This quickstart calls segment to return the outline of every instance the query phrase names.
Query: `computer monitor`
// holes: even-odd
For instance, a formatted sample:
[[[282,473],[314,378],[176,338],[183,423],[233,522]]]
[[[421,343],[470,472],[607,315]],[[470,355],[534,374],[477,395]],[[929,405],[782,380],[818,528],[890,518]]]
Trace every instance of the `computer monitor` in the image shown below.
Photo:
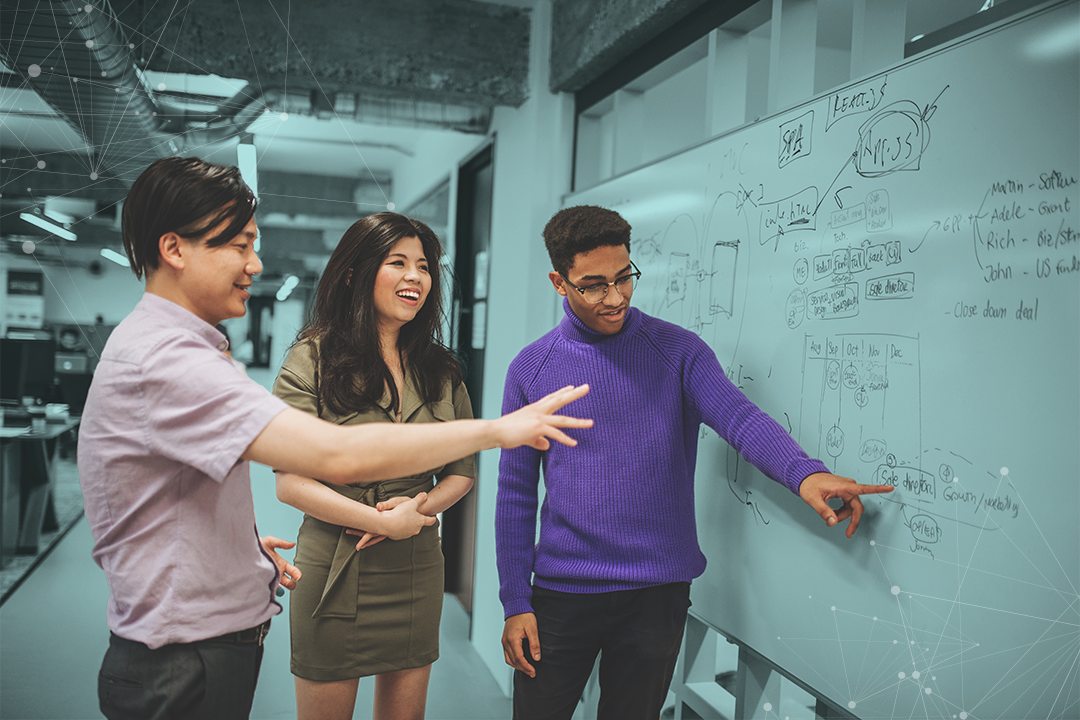
[[[39,340],[0,338],[0,399],[17,402],[28,396],[47,403],[54,395],[56,342],[52,339]]]

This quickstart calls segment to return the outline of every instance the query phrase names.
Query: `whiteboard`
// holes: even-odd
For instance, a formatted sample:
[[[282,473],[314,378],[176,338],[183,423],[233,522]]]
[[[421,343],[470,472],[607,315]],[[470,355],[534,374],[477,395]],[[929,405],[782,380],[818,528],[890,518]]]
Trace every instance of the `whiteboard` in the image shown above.
[[[1080,22],[1077,2],[1052,3],[773,117],[566,198],[564,205],[595,204],[618,210],[633,226],[632,256],[643,273],[632,302],[644,311],[688,327],[711,344],[731,379],[837,474],[897,487],[891,495],[872,497],[855,539],[828,528],[798,498],[745,463],[708,428],[699,448],[696,518],[708,569],[692,586],[693,612],[861,718],[1080,717],[1080,290]]]

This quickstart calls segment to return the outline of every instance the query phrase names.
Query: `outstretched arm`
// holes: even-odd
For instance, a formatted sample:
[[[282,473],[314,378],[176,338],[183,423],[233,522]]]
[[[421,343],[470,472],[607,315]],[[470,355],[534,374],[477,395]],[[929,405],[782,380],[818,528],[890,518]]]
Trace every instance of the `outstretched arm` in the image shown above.
[[[285,471],[334,483],[367,483],[415,474],[482,450],[496,447],[509,448],[526,445],[541,450],[549,449],[551,439],[573,447],[577,442],[563,432],[561,428],[588,428],[593,421],[554,414],[562,407],[588,393],[588,385],[561,389],[534,403],[495,420],[464,420],[435,424],[410,424],[376,423],[344,427],[325,422],[293,408],[286,409],[274,418],[244,452],[243,457]]]
[[[815,473],[806,477],[799,486],[799,493],[803,500],[831,527],[850,517],[851,519],[846,532],[848,539],[853,536],[859,524],[864,508],[860,498],[860,494],[870,494],[887,493],[893,491],[895,487],[888,485],[871,485],[859,484],[853,479],[826,473]],[[834,510],[826,502],[832,499],[840,499],[844,502],[838,510]]]

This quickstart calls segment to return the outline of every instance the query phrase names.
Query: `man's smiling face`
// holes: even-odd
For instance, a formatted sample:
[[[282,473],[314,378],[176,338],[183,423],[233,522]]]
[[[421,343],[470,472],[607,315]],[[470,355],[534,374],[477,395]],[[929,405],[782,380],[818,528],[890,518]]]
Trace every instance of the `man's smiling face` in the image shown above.
[[[225,319],[243,316],[246,312],[246,302],[250,295],[250,288],[253,276],[262,272],[262,265],[254,250],[254,243],[258,231],[253,217],[239,234],[226,244],[216,247],[208,247],[204,240],[181,241],[184,245],[184,260],[183,283],[188,309],[208,323],[214,325]],[[211,235],[221,231],[223,226],[211,231]]]
[[[566,280],[582,289],[598,283],[610,283],[633,272],[628,248],[621,244],[603,246],[576,255],[566,278],[554,271],[548,275],[558,293],[567,297],[572,310],[585,325],[602,334],[611,335],[621,331],[629,307],[631,290],[627,291],[625,296],[613,287],[609,287],[606,295],[599,303],[588,303],[580,292],[569,285]]]

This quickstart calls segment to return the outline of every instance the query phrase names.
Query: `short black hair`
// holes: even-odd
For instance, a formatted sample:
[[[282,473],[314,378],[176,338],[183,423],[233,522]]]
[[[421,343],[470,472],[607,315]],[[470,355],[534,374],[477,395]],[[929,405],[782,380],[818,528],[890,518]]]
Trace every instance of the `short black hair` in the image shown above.
[[[155,161],[134,182],[125,200],[122,215],[122,238],[130,265],[138,278],[157,269],[160,255],[158,245],[161,236],[172,231],[188,240],[204,240],[210,248],[224,245],[236,237],[253,217],[257,204],[254,194],[243,179],[238,168],[214,164],[195,158],[168,157]],[[228,220],[228,226],[216,236],[203,239],[204,234]]]
[[[583,205],[563,209],[556,213],[548,222],[543,231],[543,236],[554,271],[566,277],[573,266],[575,256],[581,253],[589,252],[599,247],[623,245],[630,251],[631,225],[616,212],[602,207]]]

